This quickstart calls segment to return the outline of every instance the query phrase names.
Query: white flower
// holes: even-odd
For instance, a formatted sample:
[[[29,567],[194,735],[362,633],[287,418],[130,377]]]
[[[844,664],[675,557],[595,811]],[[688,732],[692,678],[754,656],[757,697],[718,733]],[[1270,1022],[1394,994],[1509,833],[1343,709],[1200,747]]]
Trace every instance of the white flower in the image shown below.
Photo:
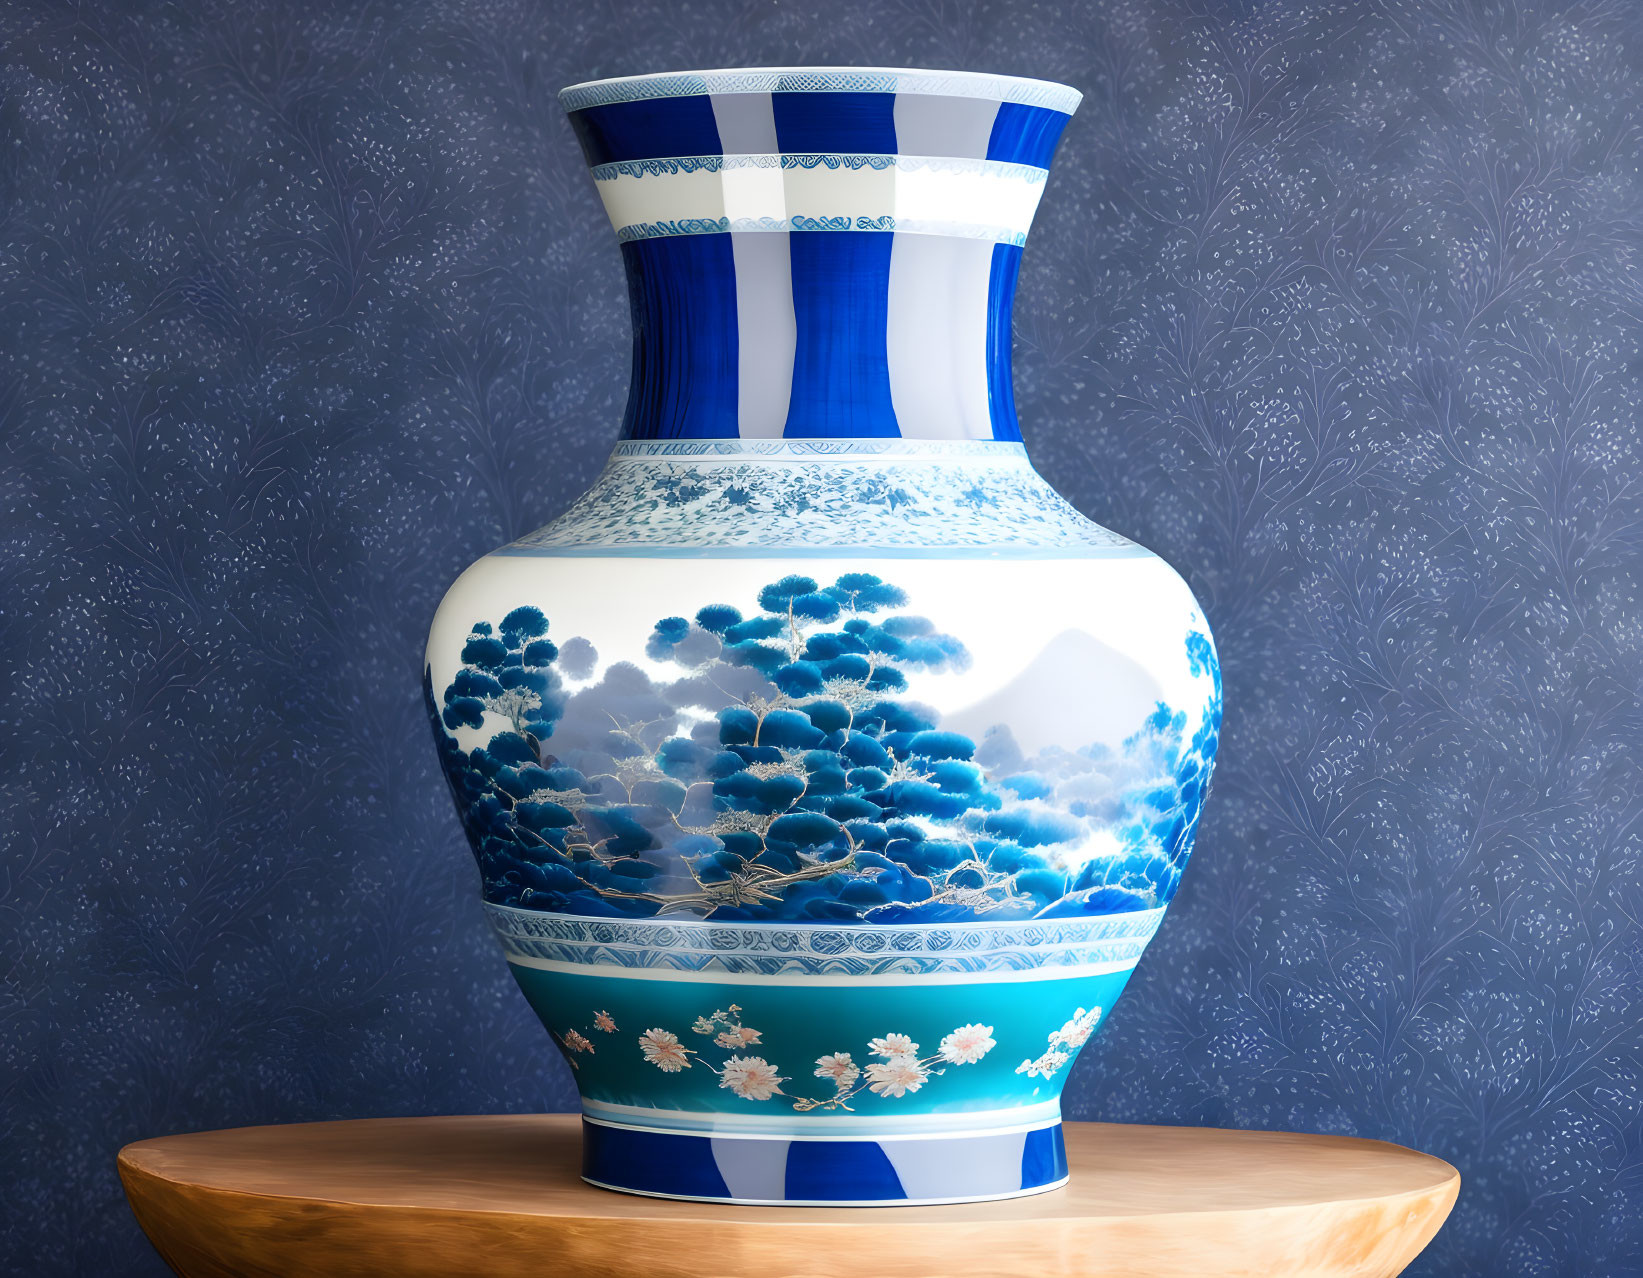
[[[600,1011],[595,1014],[594,1024],[596,1028],[602,1032],[613,1033],[617,1031],[616,1023],[607,1011]]]
[[[918,1091],[929,1076],[927,1068],[913,1055],[893,1055],[886,1061],[869,1063],[866,1073],[870,1081],[870,1091],[881,1096],[900,1097],[908,1093]]]
[[[1071,1058],[1066,1052],[1052,1048],[1036,1060],[1024,1060],[1014,1072],[1049,1079]]]
[[[725,1030],[717,1035],[714,1041],[718,1046],[729,1049],[734,1049],[759,1043],[761,1038],[761,1032],[742,1026],[735,1026]]]
[[[653,1028],[640,1035],[638,1040],[645,1059],[665,1072],[677,1072],[691,1066],[688,1058],[689,1050],[682,1046],[675,1035],[669,1031]]]
[[[774,1067],[762,1058],[754,1057],[732,1056],[725,1063],[721,1073],[721,1087],[728,1088],[741,1098],[761,1101],[768,1100],[780,1090],[780,1084],[788,1079],[779,1075]]]
[[[1049,1042],[1054,1045],[1076,1049],[1081,1047],[1087,1042],[1103,1010],[1099,1007],[1092,1008],[1088,1012],[1080,1006],[1073,1017],[1058,1030],[1049,1035]]]
[[[860,1072],[859,1068],[853,1061],[850,1053],[842,1052],[817,1058],[814,1076],[833,1079],[840,1091],[844,1091],[854,1084]]]
[[[943,1060],[960,1065],[977,1062],[997,1044],[992,1037],[993,1027],[976,1024],[967,1024],[956,1029],[941,1040],[939,1054]]]
[[[704,1017],[698,1017],[694,1024],[693,1028],[696,1033],[704,1035],[710,1035],[714,1033],[716,1026],[714,1020]]]
[[[892,1033],[879,1038],[873,1038],[870,1042],[869,1047],[872,1054],[884,1057],[917,1056],[918,1044],[914,1042],[906,1034]]]
[[[565,1031],[564,1040],[567,1047],[571,1050],[579,1053],[590,1052],[594,1051],[593,1044],[584,1035],[573,1029]]]

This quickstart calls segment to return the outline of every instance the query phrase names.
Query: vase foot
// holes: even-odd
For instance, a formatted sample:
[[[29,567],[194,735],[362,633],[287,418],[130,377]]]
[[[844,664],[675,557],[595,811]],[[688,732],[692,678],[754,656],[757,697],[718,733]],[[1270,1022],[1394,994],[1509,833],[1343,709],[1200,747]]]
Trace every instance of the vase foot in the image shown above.
[[[713,1135],[658,1131],[583,1119],[583,1180],[599,1187],[640,1195],[752,1205],[877,1206],[922,1205],[998,1200],[1047,1192],[1067,1183],[1068,1169],[1060,1121],[1030,1129],[974,1134],[897,1135],[876,1139],[809,1139],[784,1136]]]

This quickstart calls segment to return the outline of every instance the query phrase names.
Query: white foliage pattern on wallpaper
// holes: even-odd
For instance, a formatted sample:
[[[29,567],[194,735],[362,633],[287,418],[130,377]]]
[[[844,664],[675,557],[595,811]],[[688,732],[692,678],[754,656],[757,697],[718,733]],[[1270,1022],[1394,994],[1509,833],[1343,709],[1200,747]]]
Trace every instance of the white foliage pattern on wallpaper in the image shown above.
[[[0,313],[0,728],[0,1136],[8,1149],[0,1269],[159,1274],[120,1198],[111,1156],[123,1141],[173,1130],[348,1115],[566,1107],[575,1094],[485,935],[474,875],[420,718],[420,642],[442,587],[474,556],[545,521],[590,482],[619,423],[628,348],[619,256],[552,91],[588,77],[687,66],[816,62],[967,67],[1064,79],[1089,95],[1068,131],[1027,252],[1017,317],[1018,398],[1034,458],[1081,509],[1162,553],[1185,572],[1215,626],[1227,684],[1222,756],[1194,864],[1168,923],[1068,1089],[1072,1116],[1342,1131],[1412,1143],[1459,1164],[1466,1184],[1453,1220],[1411,1273],[1457,1275],[1643,1273],[1642,887],[1643,487],[1639,144],[1643,23],[1625,0],[1342,0],[1334,4],[847,1],[830,6],[512,3],[60,5],[24,0],[0,9]]]

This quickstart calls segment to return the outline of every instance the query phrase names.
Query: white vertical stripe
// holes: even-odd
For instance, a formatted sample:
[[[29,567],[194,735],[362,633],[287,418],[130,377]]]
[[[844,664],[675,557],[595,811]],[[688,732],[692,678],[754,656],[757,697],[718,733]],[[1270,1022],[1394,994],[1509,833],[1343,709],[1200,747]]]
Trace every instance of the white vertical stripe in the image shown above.
[[[778,152],[777,138],[771,94],[767,93],[711,94],[710,100],[721,142],[722,154],[769,154]]]
[[[992,438],[993,431],[989,408],[986,358],[989,285],[994,244],[990,242],[897,232],[892,247],[887,315],[887,354],[892,403],[903,438]]]
[[[780,438],[789,413],[796,340],[788,235],[784,233],[731,233],[736,282],[738,341],[738,432],[744,438]],[[712,94],[710,98],[724,155],[772,155],[779,151],[771,94],[767,93]],[[786,217],[781,170],[750,169],[724,173],[721,183],[726,217]]]
[[[791,1140],[760,1140],[711,1138],[710,1146],[716,1166],[732,1199],[779,1200],[786,1196],[786,1167]]]
[[[880,1147],[893,1167],[907,1199],[946,1198],[973,1193],[980,1195],[1004,1195],[1022,1189],[1022,1161],[1027,1135],[1025,1131],[958,1140],[882,1141]]]
[[[731,237],[736,284],[739,365],[738,432],[744,438],[781,438],[789,413],[796,344],[796,320],[793,301],[789,236],[784,232],[732,232]],[[985,363],[985,340],[983,336],[982,359]]]
[[[894,114],[898,154],[907,155],[985,159],[1000,103],[979,98],[962,98],[904,94],[896,96]]]

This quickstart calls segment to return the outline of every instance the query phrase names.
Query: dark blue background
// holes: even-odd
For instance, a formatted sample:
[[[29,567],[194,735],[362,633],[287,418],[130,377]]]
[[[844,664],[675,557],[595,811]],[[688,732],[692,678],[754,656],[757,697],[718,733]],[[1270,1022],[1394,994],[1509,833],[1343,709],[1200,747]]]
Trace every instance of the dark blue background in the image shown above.
[[[1160,551],[1186,573],[1214,622],[1227,674],[1223,758],[1194,864],[1170,920],[1069,1090],[1073,1117],[1327,1130],[1399,1140],[1452,1159],[1466,1176],[1458,1210],[1414,1272],[1477,1275],[1643,1273],[1641,846],[1643,838],[1643,452],[1638,429],[1643,246],[1639,161],[1643,11],[1636,3],[1409,0],[1329,4],[757,2],[70,5],[13,0],[0,13],[0,414],[0,799],[6,854],[0,886],[0,1269],[31,1273],[160,1273],[119,1196],[112,1154],[126,1140],[179,1130],[329,1117],[566,1107],[573,1089],[497,955],[419,705],[420,644],[440,591],[471,558],[553,516],[591,479],[620,421],[628,350],[619,255],[552,93],[581,78],[688,66],[817,62],[974,68],[1046,76],[1084,88],[1027,254],[1016,322],[1021,416],[1040,466],[1083,510]]]

